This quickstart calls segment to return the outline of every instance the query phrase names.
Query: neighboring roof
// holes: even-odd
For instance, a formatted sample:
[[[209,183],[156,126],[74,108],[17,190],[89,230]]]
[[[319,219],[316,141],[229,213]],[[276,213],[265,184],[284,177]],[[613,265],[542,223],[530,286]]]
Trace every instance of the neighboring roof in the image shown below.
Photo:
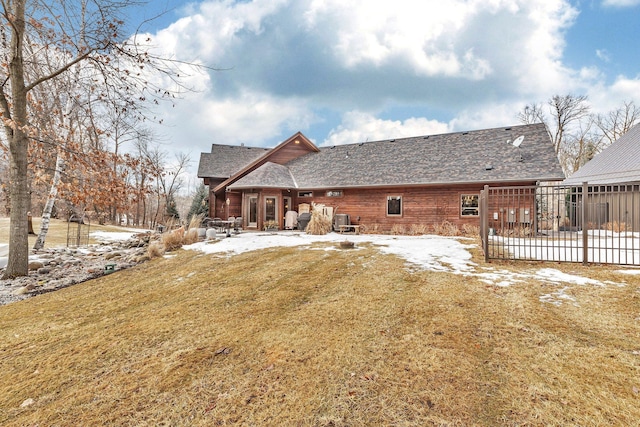
[[[557,181],[565,178],[544,124],[534,124],[455,133],[406,138],[327,147],[321,147],[319,152],[314,152],[290,161],[286,165],[296,184],[293,188],[306,188],[311,189],[380,186],[401,186],[464,183],[484,183],[546,181]],[[258,175],[256,170],[229,185],[230,189],[257,187],[277,187],[284,174]],[[520,147],[515,147],[511,142],[520,136],[525,136]]]
[[[242,188],[253,188],[258,187],[265,188],[269,187],[276,188],[296,188],[296,184],[288,168],[285,166],[270,162],[267,162],[249,174],[244,177],[239,179],[233,184],[233,188],[239,189]]]
[[[228,178],[233,174],[262,156],[271,149],[266,148],[243,146],[237,146],[217,144],[212,144],[212,148],[210,153],[201,153],[200,161],[198,171],[198,178]]]
[[[584,182],[591,184],[614,184],[636,182],[640,182],[640,124],[637,124],[583,166],[570,177],[563,182],[570,185],[580,184]]]

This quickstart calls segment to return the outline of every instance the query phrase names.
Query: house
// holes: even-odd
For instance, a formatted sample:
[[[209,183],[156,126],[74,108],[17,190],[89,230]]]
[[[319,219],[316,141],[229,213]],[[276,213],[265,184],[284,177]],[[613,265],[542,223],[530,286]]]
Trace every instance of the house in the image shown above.
[[[588,162],[563,182],[568,185],[579,185],[585,182],[595,185],[602,185],[632,183],[640,183],[640,124],[637,124]]]
[[[324,204],[336,214],[348,214],[350,222],[383,232],[397,226],[428,225],[448,221],[459,226],[479,223],[479,194],[484,185],[501,186],[535,185],[538,181],[561,181],[564,176],[544,124],[532,124],[507,127],[322,147],[318,147],[299,132],[271,149],[213,144],[211,152],[201,154],[198,175],[209,188],[209,216],[214,217],[242,217],[245,228],[262,229],[265,222],[276,221],[282,229],[286,212],[314,203]]]
[[[636,124],[623,135],[563,182],[566,186],[574,186],[572,201],[576,209],[574,225],[581,225],[582,185],[586,182],[587,198],[585,216],[585,221],[599,228],[609,224],[616,223],[618,229],[623,228],[627,231],[640,230],[640,124]]]

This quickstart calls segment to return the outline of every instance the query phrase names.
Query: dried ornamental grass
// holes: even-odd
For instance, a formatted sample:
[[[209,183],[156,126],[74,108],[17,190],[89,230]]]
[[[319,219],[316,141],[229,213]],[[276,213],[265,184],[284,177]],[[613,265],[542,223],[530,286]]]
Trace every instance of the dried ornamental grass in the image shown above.
[[[406,233],[406,229],[404,225],[400,224],[393,224],[390,231],[392,235],[403,235]]]
[[[420,235],[424,235],[428,233],[428,226],[425,224],[411,224],[408,234],[411,235],[415,236]]]
[[[330,218],[322,212],[322,207],[318,205],[314,204],[312,209],[311,216],[310,220],[305,230],[307,234],[314,235],[325,235],[332,231],[332,222]]]
[[[447,236],[459,236],[460,234],[459,228],[454,224],[446,220],[438,224],[433,224],[434,233],[438,235]]]
[[[170,252],[181,248],[184,243],[184,235],[185,235],[183,226],[176,229],[163,233],[161,239],[166,251]]]

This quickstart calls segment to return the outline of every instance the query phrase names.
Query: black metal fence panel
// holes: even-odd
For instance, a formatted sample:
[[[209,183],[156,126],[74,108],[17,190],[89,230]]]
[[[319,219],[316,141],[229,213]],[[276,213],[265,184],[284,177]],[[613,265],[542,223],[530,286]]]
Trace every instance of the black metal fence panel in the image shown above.
[[[580,186],[545,185],[510,187],[485,187],[480,197],[481,234],[485,259],[526,260],[640,265],[640,184],[592,185],[585,183]]]

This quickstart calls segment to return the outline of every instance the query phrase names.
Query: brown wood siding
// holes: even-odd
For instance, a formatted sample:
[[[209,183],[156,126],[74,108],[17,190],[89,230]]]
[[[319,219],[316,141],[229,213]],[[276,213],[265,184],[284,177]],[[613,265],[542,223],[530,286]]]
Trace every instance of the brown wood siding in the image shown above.
[[[224,192],[220,192],[217,194],[214,193],[213,189],[218,185],[224,181],[224,179],[218,178],[205,178],[204,183],[209,186],[209,217],[213,218],[215,217],[219,217],[220,212],[218,208],[220,207],[213,204],[219,205],[222,199],[224,201]]]
[[[405,187],[382,189],[334,189],[343,191],[343,197],[326,197],[326,190],[313,190],[313,197],[294,197],[293,204],[295,208],[301,203],[321,203],[334,208],[334,214],[350,214],[351,224],[359,224],[364,225],[370,229],[377,226],[378,230],[382,232],[388,232],[396,225],[405,227],[407,229],[413,225],[427,225],[431,230],[434,224],[440,224],[447,221],[460,227],[466,224],[479,226],[479,216],[461,216],[461,195],[479,195],[483,185],[460,185],[458,186],[422,187]],[[402,196],[402,214],[398,216],[387,216],[386,210],[387,204],[387,196]]]
[[[242,193],[229,192],[227,193],[219,193],[215,199],[215,206],[211,206],[213,199],[210,199],[210,217],[217,217],[225,220],[231,216],[235,217],[238,216],[242,216]],[[229,199],[230,203],[227,210],[226,199]]]
[[[276,152],[268,156],[269,157],[265,160],[275,163],[283,165],[297,158],[307,154],[312,151],[305,145],[301,143],[296,145],[295,142],[291,142],[280,149]]]

